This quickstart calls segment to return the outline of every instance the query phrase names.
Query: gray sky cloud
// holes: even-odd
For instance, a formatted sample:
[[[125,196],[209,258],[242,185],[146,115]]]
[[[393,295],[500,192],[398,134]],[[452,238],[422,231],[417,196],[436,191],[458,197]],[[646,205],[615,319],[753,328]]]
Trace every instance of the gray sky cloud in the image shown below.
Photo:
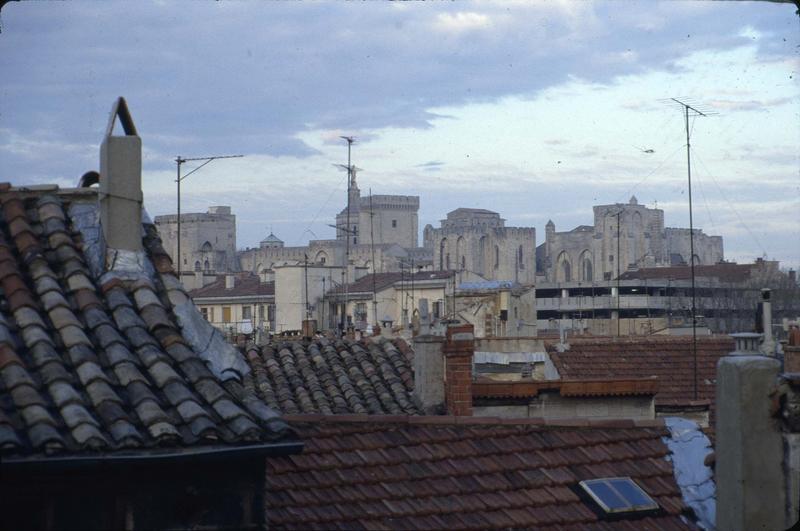
[[[422,194],[421,224],[435,221],[457,206],[483,206],[500,211],[509,221],[557,219],[559,226],[589,222],[564,213],[582,208],[588,217],[593,203],[622,195],[680,145],[681,117],[668,115],[656,126],[620,132],[619,110],[662,117],[658,97],[695,94],[725,113],[798,111],[785,91],[796,86],[796,18],[793,5],[698,2],[649,2],[609,3],[524,1],[487,3],[238,3],[141,2],[137,3],[12,3],[4,6],[0,51],[0,156],[6,180],[75,182],[83,172],[97,166],[97,148],[111,102],[121,94],[127,98],[145,143],[146,198],[153,215],[174,210],[174,157],[242,153],[246,159],[212,165],[186,183],[186,207],[198,209],[224,200],[234,205],[242,227],[241,244],[255,244],[271,221],[284,240],[295,244],[308,237],[306,217],[320,237],[331,236],[325,225],[341,206],[344,178],[331,164],[344,162],[345,150],[336,141],[342,133],[359,137],[356,164],[367,168],[358,178],[376,193]],[[576,105],[566,114],[532,115],[530,124],[542,134],[514,150],[515,161],[508,160],[502,124],[496,131],[464,117],[463,110],[485,106],[500,111],[505,98],[563,106],[571,89]],[[777,187],[797,176],[793,145],[750,153],[731,148],[747,130],[698,128],[698,135],[718,135],[741,162],[741,172],[764,171]],[[597,104],[636,79],[656,72],[692,81],[635,93],[601,111]],[[680,152],[664,168],[646,179],[643,187],[658,184],[651,200],[672,193],[680,197]],[[727,83],[720,92],[696,94],[704,67],[706,77],[742,68],[741,83]],[[800,264],[799,252],[783,252],[779,242],[799,233],[770,227],[771,252]],[[787,72],[769,95],[749,82],[767,68]],[[755,57],[747,66],[724,52],[746,45],[755,47]],[[597,137],[591,142],[560,126],[573,123]],[[705,147],[709,166],[716,170],[726,157]],[[440,129],[465,135],[437,135],[433,146],[427,134]],[[648,159],[631,145],[659,148]],[[467,138],[481,139],[485,152],[467,145]],[[694,66],[687,66],[686,57],[706,53]],[[732,183],[731,194],[748,194]],[[387,137],[404,139],[392,146]]]

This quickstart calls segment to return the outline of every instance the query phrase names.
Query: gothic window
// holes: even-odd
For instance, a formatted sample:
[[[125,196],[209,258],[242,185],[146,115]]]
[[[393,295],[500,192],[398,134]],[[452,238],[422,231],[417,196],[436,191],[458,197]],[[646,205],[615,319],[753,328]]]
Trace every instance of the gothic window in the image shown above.
[[[524,259],[523,251],[523,247],[521,244],[518,248],[518,253],[517,259],[518,269],[523,270],[524,268],[524,264],[523,257]]]
[[[446,265],[446,269],[449,270],[450,268],[450,255],[451,254],[447,253],[445,259]]]
[[[206,241],[201,247],[201,251],[204,252],[209,252],[213,251],[213,248],[210,242]]]
[[[564,261],[562,264],[563,278],[565,282],[570,282],[571,280],[571,267],[568,261]]]
[[[397,226],[397,220],[392,220],[392,228],[396,228]]]
[[[204,269],[206,272],[210,271],[210,264],[208,260],[205,260],[204,263]]]
[[[201,263],[198,261],[196,261],[194,265],[194,271],[197,272],[201,271]]]
[[[569,282],[572,280],[571,267],[570,259],[566,252],[561,252],[557,259],[557,281],[564,282]]]
[[[462,255],[461,260],[461,270],[465,270],[466,268],[466,261],[465,256]]]
[[[500,257],[500,253],[499,246],[495,245],[494,249],[495,253],[494,260],[494,268],[497,269],[499,268]]]

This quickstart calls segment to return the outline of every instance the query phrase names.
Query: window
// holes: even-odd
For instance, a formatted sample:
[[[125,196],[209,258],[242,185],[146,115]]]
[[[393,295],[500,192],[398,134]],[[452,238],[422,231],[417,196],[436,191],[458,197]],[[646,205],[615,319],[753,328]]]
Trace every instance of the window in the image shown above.
[[[242,309],[242,319],[245,320],[249,320],[252,318],[252,314],[251,310],[252,310],[251,306],[243,306]]]
[[[518,248],[518,254],[517,259],[518,267],[519,271],[524,269],[524,261],[523,248],[521,244]]]
[[[630,478],[626,477],[606,478],[580,481],[579,486],[590,498],[595,503],[607,514],[639,513],[643,511],[659,510],[658,504]]]
[[[201,313],[204,319],[208,321],[209,319],[208,312],[208,308],[204,307],[203,307],[199,310],[201,310]]]
[[[392,228],[396,228],[397,226],[397,220],[392,220]]]
[[[494,262],[494,267],[495,269],[499,268],[500,256],[499,246],[495,245],[494,249],[495,253]]]
[[[356,304],[355,313],[355,321],[367,321],[367,307],[366,303],[361,302]]]
[[[231,322],[231,308],[229,307],[223,307],[222,310],[222,321],[223,323],[227,323]]]
[[[609,261],[612,262],[614,261],[614,255],[609,255]]]
[[[275,319],[275,306],[274,304],[270,304],[267,308],[267,313],[269,322],[273,322]]]
[[[194,265],[194,271],[196,272],[200,272],[201,270],[201,265],[199,261],[196,261]]]
[[[358,241],[357,237],[354,237],[353,239],[353,243],[354,245],[358,243]]]
[[[441,310],[443,302],[441,301],[435,301],[433,304],[433,317],[434,319],[438,319],[440,318],[442,314]]]
[[[210,322],[212,322],[213,323],[215,319],[214,318],[214,309],[212,306],[210,309]]]
[[[258,310],[259,319],[263,321],[265,318],[265,309],[264,305],[259,305],[259,312]]]

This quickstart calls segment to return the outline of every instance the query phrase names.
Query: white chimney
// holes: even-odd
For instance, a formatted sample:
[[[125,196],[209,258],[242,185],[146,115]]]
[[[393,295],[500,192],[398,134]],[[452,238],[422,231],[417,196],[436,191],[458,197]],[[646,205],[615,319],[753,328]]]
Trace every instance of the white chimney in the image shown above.
[[[141,174],[142,166],[141,139],[138,135],[124,98],[120,97],[114,104],[103,142],[100,149],[100,170],[99,193],[101,224],[107,248],[111,250],[138,252],[142,251],[141,217],[142,205]],[[112,135],[117,116],[119,118],[125,134],[121,136]]]
[[[231,274],[227,274],[226,276],[225,274],[225,289],[233,289],[235,285],[235,276]]]

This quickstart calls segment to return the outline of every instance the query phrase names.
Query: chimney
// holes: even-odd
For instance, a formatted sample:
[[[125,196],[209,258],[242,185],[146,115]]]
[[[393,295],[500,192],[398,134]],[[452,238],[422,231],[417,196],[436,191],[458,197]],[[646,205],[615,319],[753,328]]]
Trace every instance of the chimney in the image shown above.
[[[120,97],[114,104],[104,139],[100,148],[100,172],[99,193],[101,225],[108,250],[138,252],[142,251],[141,217],[142,205],[141,174],[142,164],[141,143],[124,98]],[[123,126],[124,136],[112,135],[117,116]]]
[[[425,414],[441,414],[445,400],[445,381],[443,352],[444,336],[431,334],[427,322],[427,314],[421,318],[420,334],[413,338],[413,344],[414,356],[413,360],[414,374],[414,394],[420,403]],[[420,303],[427,311],[427,304]]]
[[[472,365],[474,353],[474,328],[471,324],[448,326],[445,343],[442,350],[444,359],[444,387],[445,401],[448,414],[459,416],[472,416]]]
[[[761,290],[762,298],[762,311],[763,339],[761,347],[761,352],[766,355],[771,356],[775,356],[775,343],[773,339],[772,330],[771,294],[771,290],[766,288]]]
[[[730,334],[735,342],[735,351],[728,354],[731,356],[756,356],[760,355],[759,348],[759,344],[762,334],[746,332],[747,333],[738,333]]]
[[[788,277],[793,286],[797,281],[796,272],[796,271],[792,269],[791,268],[788,272]]]
[[[783,529],[793,525],[787,514],[786,478],[784,472],[784,443],[779,426],[771,414],[781,365],[778,359],[758,354],[758,333],[732,334],[736,341],[736,351],[720,359],[717,366],[716,404],[717,408],[716,433],[716,482],[717,490],[716,525],[719,530]]]
[[[226,274],[225,277],[225,289],[233,289],[235,285],[235,276],[232,274]]]

